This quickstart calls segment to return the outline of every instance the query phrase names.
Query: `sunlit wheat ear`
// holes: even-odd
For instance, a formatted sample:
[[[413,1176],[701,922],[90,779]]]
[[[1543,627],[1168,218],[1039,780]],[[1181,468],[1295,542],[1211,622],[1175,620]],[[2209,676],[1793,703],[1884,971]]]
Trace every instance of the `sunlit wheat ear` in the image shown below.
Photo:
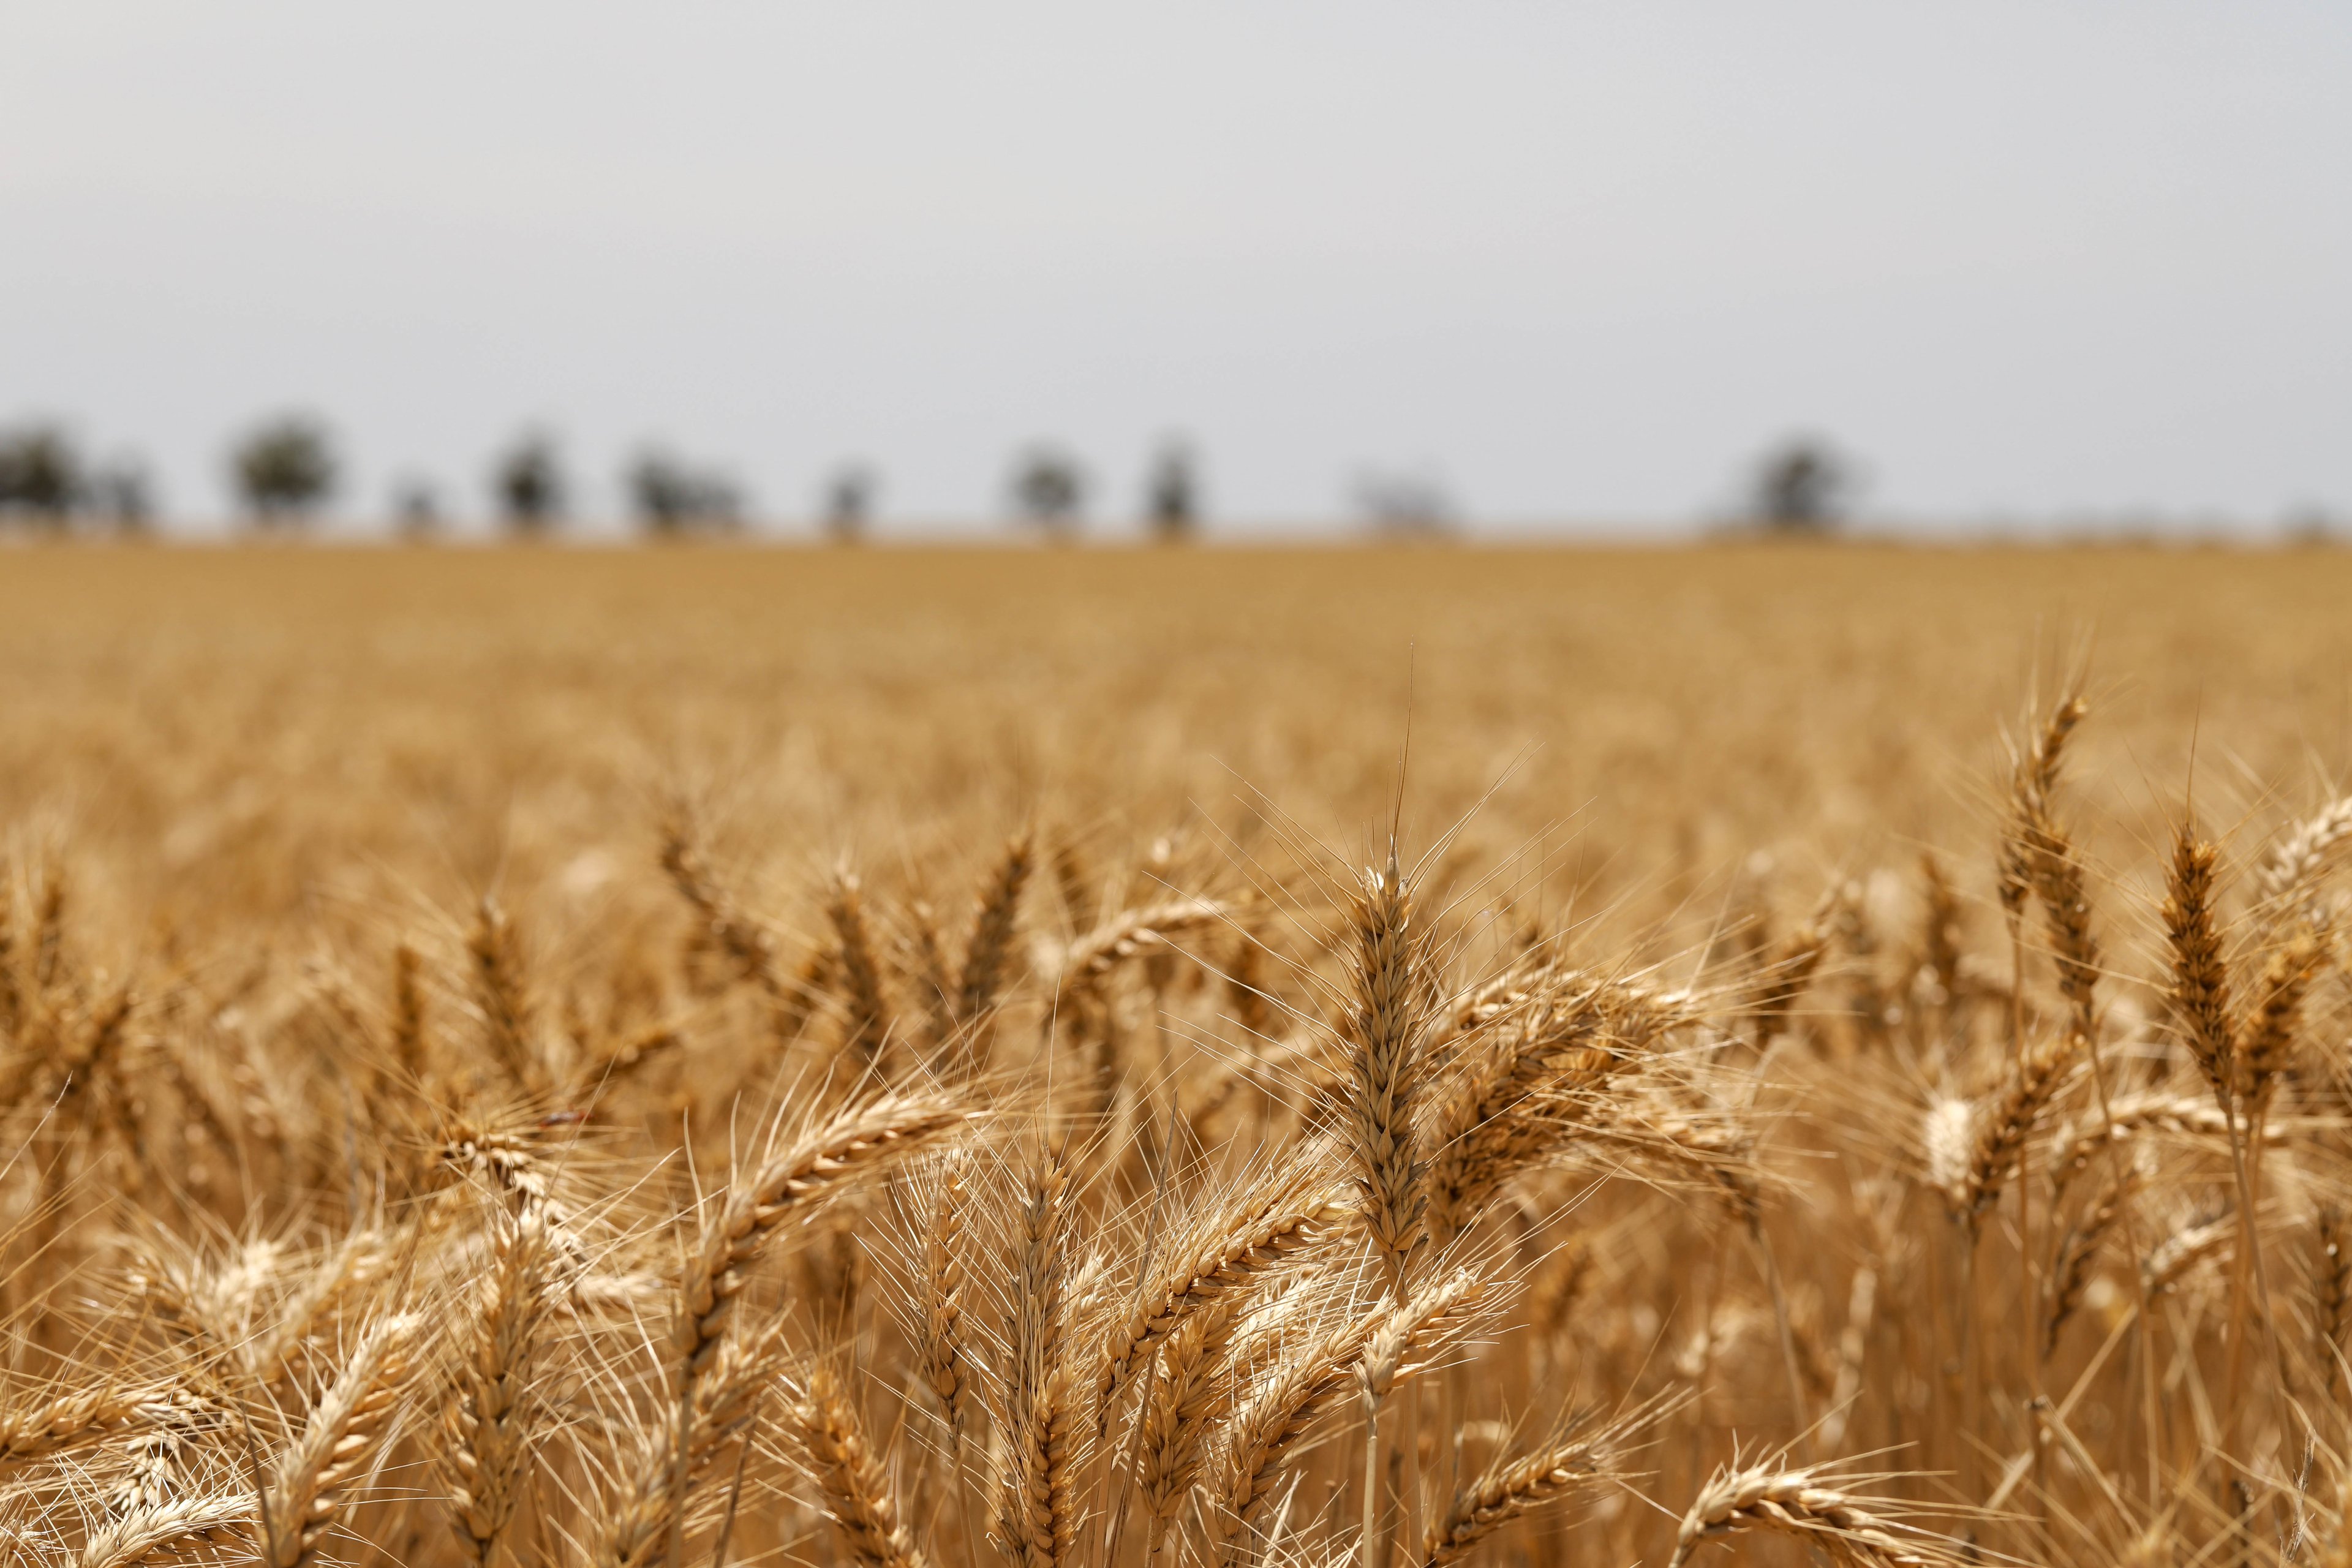
[[[1433,1239],[1444,1245],[1468,1230],[1505,1185],[1573,1138],[1580,1126],[1593,1120],[1601,1092],[1619,1075],[1635,1068],[1678,1015],[1624,989],[1570,976],[1557,997],[1536,996],[1521,999],[1517,1020],[1496,1020],[1499,1037],[1472,1047],[1478,1055],[1440,1101],[1433,1120],[1427,1184],[1429,1229]]]
[[[1380,1398],[1424,1368],[1433,1353],[1464,1330],[1483,1289],[1474,1274],[1459,1270],[1413,1293],[1402,1302],[1387,1304],[1331,1329],[1285,1354],[1270,1372],[1254,1380],[1252,1395],[1233,1418],[1216,1496],[1230,1530],[1255,1521],[1305,1436],[1323,1418],[1368,1392]]]
[[[2070,738],[2088,713],[2087,704],[2072,695],[2056,703],[2027,749],[2017,755],[2012,771],[2011,795],[1998,858],[1998,893],[2001,906],[2011,921],[2021,920],[2028,897],[2034,891],[2037,862],[2042,853],[2040,833],[2049,820],[2050,809]]]
[[[1350,1369],[1386,1314],[1377,1312],[1345,1322],[1287,1352],[1274,1367],[1253,1379],[1251,1395],[1234,1416],[1224,1448],[1225,1466],[1216,1491],[1229,1531],[1251,1523],[1268,1501],[1292,1450],[1309,1429],[1351,1391]]]
[[[2296,931],[2269,957],[2256,984],[2252,1003],[2235,1039],[2234,1057],[2240,1103],[2255,1117],[2266,1110],[2279,1079],[2290,1069],[2300,1037],[2305,996],[2325,970],[2329,957],[2329,944],[2324,932],[2307,928]]]
[[[1000,1547],[1026,1568],[1058,1568],[1074,1548],[1077,1526],[1073,1484],[1080,1427],[1087,1418],[1076,1408],[1077,1395],[1065,1347],[1067,1271],[1067,1176],[1058,1153],[1042,1146],[1031,1157],[1022,1213],[1021,1246],[1012,1306],[1010,1373],[1002,1391],[1006,1447],[998,1525]]]
[[[410,1350],[422,1327],[421,1318],[406,1314],[380,1321],[362,1334],[339,1374],[311,1411],[300,1436],[277,1469],[267,1489],[265,1560],[273,1568],[305,1568],[318,1558],[320,1543],[350,1501],[349,1489],[369,1473],[383,1441],[408,1373]]]
[[[779,1229],[828,1194],[878,1173],[888,1162],[919,1150],[969,1121],[968,1113],[952,1102],[934,1098],[889,1096],[835,1113],[730,1185],[680,1284],[680,1314],[674,1350],[681,1376],[690,1383],[715,1354],[747,1276]]]
[[[864,1568],[926,1568],[926,1561],[904,1520],[889,1476],[870,1446],[856,1407],[831,1370],[821,1367],[810,1375],[807,1391],[793,1411],[797,1435],[822,1501],[850,1556]]]
[[[528,1206],[519,1217],[500,1226],[489,1277],[478,1289],[474,1318],[463,1330],[440,1460],[453,1528],[461,1551],[480,1568],[499,1568],[510,1558],[505,1539],[529,1476],[545,1399],[534,1378],[540,1341],[548,1306],[549,1254],[544,1218]]]
[[[1150,1522],[1146,1556],[1157,1557],[1202,1471],[1210,1428],[1232,1410],[1239,1388],[1227,1357],[1242,1302],[1229,1294],[1187,1318],[1162,1349],[1145,1396],[1139,1433],[1139,1488]]]
[[[168,1386],[142,1384],[131,1386],[100,1386],[26,1397],[0,1408],[0,1469],[64,1453],[171,1419],[173,1412],[172,1391]]]
[[[2228,1117],[2209,1095],[2152,1094],[2113,1100],[2111,1117],[2068,1124],[2058,1132],[2048,1173],[2055,1195],[2063,1195],[2075,1179],[2085,1173],[2104,1148],[2126,1145],[2140,1135],[2158,1132],[2217,1139],[2227,1136]]]
[[[1645,1416],[1600,1431],[1569,1431],[1553,1436],[1528,1453],[1498,1458],[1455,1495],[1441,1518],[1434,1520],[1421,1543],[1418,1568],[1452,1568],[1494,1532],[1521,1516],[1591,1494],[1611,1477],[1613,1446]]]
[[[1955,1214],[1967,1213],[1972,1205],[1969,1178],[1975,1144],[1975,1109],[1969,1100],[1949,1096],[1934,1101],[1922,1117],[1921,1159],[1926,1184],[1937,1193]]]
[[[894,1026],[894,1018],[866,919],[859,880],[845,867],[835,870],[828,888],[825,914],[835,932],[838,985],[845,1007],[840,1048],[869,1065],[877,1058]]]
[[[1706,1539],[1759,1529],[1798,1538],[1822,1550],[1832,1561],[1856,1568],[1925,1568],[1944,1559],[1925,1542],[1899,1537],[1889,1521],[1863,1506],[1874,1500],[1859,1499],[1823,1484],[1817,1469],[1785,1470],[1769,1466],[1720,1470],[1696,1499],[1682,1521],[1668,1568],[1680,1568]]]
[[[226,1411],[204,1397],[182,1389],[171,1397],[172,1415],[162,1416],[123,1445],[124,1470],[108,1489],[108,1505],[114,1517],[124,1518],[183,1499],[192,1485],[191,1468],[207,1434],[217,1432],[226,1426]]]
[[[1094,1389],[1099,1432],[1108,1425],[1114,1404],[1136,1369],[1193,1313],[1253,1289],[1327,1237],[1343,1213],[1320,1171],[1311,1168],[1280,1173],[1272,1183],[1245,1187],[1229,1209],[1212,1211],[1171,1242],[1170,1258],[1139,1289],[1127,1312],[1116,1321],[1101,1350]]]
[[[665,830],[659,860],[673,886],[696,916],[695,939],[724,953],[739,977],[757,986],[768,1000],[772,1033],[780,1044],[788,1044],[801,1034],[831,972],[831,950],[820,946],[796,977],[784,974],[777,939],[769,927],[742,909],[711,873],[683,822],[673,822]]]
[[[2226,1102],[2231,1093],[2232,1051],[2228,974],[2214,907],[2218,847],[2196,837],[2184,826],[2176,836],[2161,913],[2171,956],[2169,1003],[2185,1046],[2217,1097]]]
[[[1008,842],[1002,858],[977,898],[954,998],[954,1023],[966,1027],[975,1026],[995,1008],[1008,981],[1017,932],[1021,897],[1035,864],[1033,839],[1025,832]]]
[[[590,1523],[590,1562],[596,1568],[648,1568],[674,1562],[673,1543],[680,1541],[699,1498],[706,1494],[718,1456],[754,1425],[782,1365],[781,1326],[773,1323],[755,1335],[726,1337],[678,1401],[676,1417],[625,1419],[610,1428],[614,1474]]]
[[[2299,825],[2279,843],[2264,868],[2260,886],[2260,908],[2267,926],[2273,928],[2291,920],[2306,919],[2329,869],[2352,847],[2352,795],[2337,799]]]
[[[2035,895],[2043,907],[2047,936],[2062,994],[2071,1004],[2074,1031],[2085,1044],[2095,1045],[2099,1029],[2095,989],[2102,973],[2103,955],[2093,928],[2088,885],[2082,859],[2070,837],[2054,824],[2044,822],[2035,828],[2033,869]]]
[[[236,1560],[250,1540],[257,1502],[250,1493],[226,1492],[161,1502],[131,1510],[91,1531],[76,1562],[77,1568],[131,1568],[137,1564]]]
[[[1963,1189],[1968,1196],[1968,1212],[1979,1221],[1998,1200],[2038,1121],[2075,1064],[2083,1037],[2070,1032],[2028,1051],[2016,1079],[1978,1115]]]
[[[473,973],[475,999],[484,1019],[485,1038],[491,1057],[516,1087],[532,1095],[549,1087],[549,1073],[535,1034],[535,1006],[522,957],[520,935],[495,895],[483,894],[467,943]]]
[[[969,1201],[970,1158],[960,1152],[951,1155],[939,1173],[939,1188],[924,1235],[924,1315],[918,1328],[918,1350],[926,1380],[953,1437],[960,1441],[968,1428],[972,1373],[963,1319],[966,1271],[961,1257],[965,1213]]]
[[[1389,1275],[1392,1293],[1402,1296],[1404,1275],[1423,1242],[1426,1194],[1414,1121],[1431,992],[1426,941],[1412,924],[1412,898],[1391,841],[1386,871],[1366,870],[1353,905],[1349,951],[1352,995],[1343,1031],[1350,1050],[1345,1124],[1362,1226]]]

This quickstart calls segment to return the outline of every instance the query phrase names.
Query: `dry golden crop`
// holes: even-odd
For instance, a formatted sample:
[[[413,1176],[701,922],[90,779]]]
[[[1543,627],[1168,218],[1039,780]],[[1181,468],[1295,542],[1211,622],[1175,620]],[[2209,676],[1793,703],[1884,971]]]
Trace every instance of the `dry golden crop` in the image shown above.
[[[1779,1563],[2351,1563],[2351,937],[2352,559],[2328,554],[1727,548],[1671,552],[10,551],[0,559],[0,1537],[8,1563],[983,1566],[1686,1563],[1727,1549]]]

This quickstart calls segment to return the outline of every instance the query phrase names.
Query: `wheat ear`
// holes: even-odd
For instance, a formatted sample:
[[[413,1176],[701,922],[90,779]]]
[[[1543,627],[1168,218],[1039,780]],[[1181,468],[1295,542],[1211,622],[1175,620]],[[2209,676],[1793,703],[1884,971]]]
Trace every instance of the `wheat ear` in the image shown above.
[[[407,1352],[422,1321],[414,1314],[381,1319],[362,1333],[342,1370],[310,1413],[302,1435],[278,1467],[267,1491],[265,1559],[271,1568],[306,1568],[316,1560],[320,1542],[341,1515],[352,1486],[368,1471],[383,1442],[392,1408],[398,1399],[408,1370]]]
[[[999,1524],[1003,1548],[1025,1568],[1055,1568],[1066,1560],[1076,1542],[1076,1520],[1072,1489],[1080,1415],[1074,1408],[1076,1393],[1064,1349],[1067,1251],[1066,1175],[1057,1152],[1040,1149],[1031,1166],[1023,1214],[1023,1247],[1015,1280],[1004,1429],[1007,1446]]]
[[[2214,910],[2218,847],[2197,838],[2185,826],[2177,833],[2161,914],[2172,958],[2168,1000],[2187,1047],[2218,1100],[2226,1106],[2230,1099],[2232,1048],[2229,999],[2230,981]]]
[[[1963,1187],[1968,1198],[1968,1209],[1977,1223],[1998,1199],[2041,1116],[2062,1086],[2084,1037],[2069,1033],[2026,1054],[2018,1077],[1978,1121]]]
[[[1526,1513],[1569,1499],[1592,1487],[1605,1475],[1607,1451],[1591,1437],[1578,1435],[1561,1437],[1531,1453],[1495,1463],[1456,1495],[1444,1517],[1435,1521],[1421,1545],[1420,1568],[1450,1568],[1501,1527]]]
[[[500,1568],[509,1557],[505,1535],[528,1480],[534,1431],[543,1413],[533,1377],[540,1329],[546,1313],[548,1242],[545,1219],[535,1206],[527,1205],[520,1216],[501,1226],[491,1276],[480,1289],[471,1332],[456,1373],[454,1397],[445,1420],[443,1477],[459,1549],[480,1568]]]
[[[926,1562],[900,1512],[888,1475],[870,1447],[856,1407],[830,1368],[815,1370],[794,1413],[798,1432],[825,1510],[834,1521],[850,1556],[866,1568],[925,1568]]]
[[[1421,1054],[1431,1005],[1424,942],[1412,926],[1412,898],[1391,839],[1386,871],[1366,869],[1353,906],[1351,953],[1353,996],[1344,1030],[1350,1048],[1346,1125],[1361,1223],[1386,1269],[1391,1295],[1402,1299],[1406,1268],[1423,1243],[1426,1195],[1415,1128],[1415,1103],[1423,1070]]]
[[[830,885],[825,912],[835,936],[835,960],[845,1008],[840,1047],[869,1064],[877,1058],[893,1028],[893,1019],[864,913],[862,896],[857,879],[845,868],[835,871]]]
[[[1937,1560],[1919,1545],[1897,1539],[1885,1521],[1864,1510],[1863,1500],[1819,1483],[1815,1470],[1785,1471],[1761,1467],[1718,1472],[1702,1490],[1682,1521],[1668,1568],[1682,1568],[1703,1540],[1759,1528],[1790,1534],[1820,1547],[1833,1560],[1854,1568],[1927,1568]]]
[[[170,1419],[172,1390],[163,1386],[100,1387],[58,1394],[0,1410],[0,1468],[47,1458]]]
[[[2329,947],[2322,932],[2306,928],[2298,931],[2267,960],[2256,988],[2254,1001],[2235,1041],[2235,1057],[2242,1117],[2257,1126],[2262,1122],[2279,1078],[2289,1069],[2299,1037],[2303,1002],[2309,988],[2326,968]]]
[[[679,1399],[677,1424],[653,1422],[641,1426],[619,1486],[607,1495],[595,1523],[591,1562],[598,1568],[651,1568],[683,1558],[683,1539],[694,1490],[727,1442],[750,1427],[781,1364],[781,1324],[772,1324],[757,1335],[722,1338],[705,1369]]]
[[[2352,795],[2335,801],[2302,823],[2277,846],[2261,880],[2261,906],[2273,924],[2305,912],[2338,852],[2352,842]]]
[[[940,1173],[939,1189],[924,1239],[925,1268],[924,1316],[918,1331],[918,1351],[925,1377],[952,1437],[960,1441],[967,1428],[971,1386],[969,1358],[962,1316],[967,1274],[960,1255],[969,1189],[969,1157],[959,1152],[950,1158]]]
[[[1234,1417],[1218,1495],[1233,1522],[1246,1524],[1264,1503],[1305,1435],[1352,1389],[1383,1394],[1423,1368],[1428,1351],[1459,1328],[1481,1291],[1475,1278],[1464,1270],[1423,1288],[1401,1303],[1386,1304],[1338,1327],[1284,1360]],[[1379,1363],[1359,1372],[1362,1363]]]
[[[974,1026],[993,1009],[1004,984],[1017,931],[1019,902],[1034,864],[1033,838],[1025,833],[1010,839],[996,869],[980,891],[955,994],[954,1022],[963,1026]]]
[[[1232,1212],[1219,1216],[1200,1244],[1181,1252],[1139,1292],[1127,1315],[1116,1324],[1101,1352],[1095,1390],[1100,1426],[1107,1426],[1117,1396],[1137,1367],[1154,1348],[1171,1336],[1192,1314],[1234,1293],[1249,1289],[1323,1237],[1327,1223],[1340,1212],[1334,1202],[1292,1174],[1278,1178],[1271,1194],[1262,1190],[1247,1193]]]
[[[781,1226],[834,1191],[876,1173],[887,1161],[915,1150],[966,1121],[966,1113],[943,1100],[889,1096],[837,1113],[730,1187],[699,1251],[686,1271],[680,1289],[681,1310],[676,1345],[679,1375],[689,1382],[707,1365],[725,1332],[733,1305],[757,1259]]]
[[[543,1091],[548,1086],[547,1069],[539,1057],[533,1031],[534,1012],[516,926],[493,894],[483,894],[467,947],[472,962],[477,1003],[482,1012],[490,1056],[516,1084],[530,1094]]]
[[[1208,1430],[1232,1410],[1238,1388],[1227,1355],[1239,1313],[1240,1300],[1229,1294],[1186,1319],[1162,1351],[1146,1397],[1140,1432],[1139,1489],[1150,1521],[1147,1559],[1156,1558],[1201,1472]]]
[[[256,1503],[252,1495],[233,1492],[155,1503],[134,1510],[91,1531],[78,1559],[79,1568],[130,1568],[199,1548],[233,1549],[247,1542]]]

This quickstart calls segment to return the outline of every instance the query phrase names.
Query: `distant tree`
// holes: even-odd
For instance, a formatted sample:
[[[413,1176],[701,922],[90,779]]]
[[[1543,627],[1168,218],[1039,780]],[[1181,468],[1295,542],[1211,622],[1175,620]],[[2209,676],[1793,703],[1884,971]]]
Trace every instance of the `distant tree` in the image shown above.
[[[1456,526],[1456,509],[1442,483],[1433,478],[1398,473],[1375,473],[1359,479],[1354,490],[1356,502],[1370,531],[1379,536],[1392,539],[1433,539],[1450,535]]]
[[[302,525],[332,493],[338,481],[338,467],[330,439],[320,424],[300,416],[286,416],[258,426],[234,449],[231,458],[232,481],[256,525],[266,529]]]
[[[1047,447],[1034,447],[1017,458],[1008,489],[1016,519],[1038,529],[1048,537],[1064,541],[1076,532],[1083,512],[1087,485],[1084,471],[1068,457]]]
[[[510,532],[520,536],[536,536],[550,531],[560,520],[567,500],[567,488],[554,443],[544,435],[533,432],[521,436],[494,464],[491,484],[502,520]]]
[[[154,510],[153,489],[148,468],[135,458],[119,458],[95,469],[89,484],[90,511],[124,534],[144,534],[152,527]]]
[[[2283,535],[2291,543],[2304,547],[2323,547],[2340,543],[2352,535],[2324,507],[2314,504],[2303,506],[2289,513],[2283,524]]]
[[[1822,443],[1801,437],[1769,453],[1757,466],[1749,505],[1754,519],[1766,529],[1780,533],[1802,534],[1830,531],[1844,520],[1857,479],[1848,461]]]
[[[1195,460],[1191,447],[1180,440],[1165,444],[1155,458],[1146,486],[1146,520],[1154,536],[1162,542],[1180,543],[1191,541],[1199,531],[1201,501]]]
[[[826,483],[823,521],[825,532],[835,543],[849,544],[862,542],[868,529],[876,485],[874,475],[861,466],[850,465],[838,469]]]
[[[392,514],[396,535],[411,542],[421,542],[440,532],[444,521],[438,492],[430,480],[412,476],[398,482],[392,490]]]
[[[695,468],[674,456],[658,450],[646,450],[633,464],[624,479],[642,527],[657,537],[675,538],[699,531],[724,532],[739,528],[742,500],[734,484],[717,471]]]
[[[0,433],[0,518],[19,515],[38,526],[63,531],[88,498],[88,487],[79,455],[65,431],[51,426],[34,426]]]

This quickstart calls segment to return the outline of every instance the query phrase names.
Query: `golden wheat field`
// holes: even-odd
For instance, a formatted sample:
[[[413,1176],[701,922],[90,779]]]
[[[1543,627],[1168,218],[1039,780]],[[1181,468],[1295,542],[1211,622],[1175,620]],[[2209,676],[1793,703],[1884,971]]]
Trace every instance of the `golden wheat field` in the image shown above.
[[[1379,1568],[1750,1562],[1913,1568],[1976,1562],[2176,1568],[2352,1563],[2352,555],[1727,547],[1666,552],[8,550],[0,564],[0,1538],[12,1563],[892,1568]]]

